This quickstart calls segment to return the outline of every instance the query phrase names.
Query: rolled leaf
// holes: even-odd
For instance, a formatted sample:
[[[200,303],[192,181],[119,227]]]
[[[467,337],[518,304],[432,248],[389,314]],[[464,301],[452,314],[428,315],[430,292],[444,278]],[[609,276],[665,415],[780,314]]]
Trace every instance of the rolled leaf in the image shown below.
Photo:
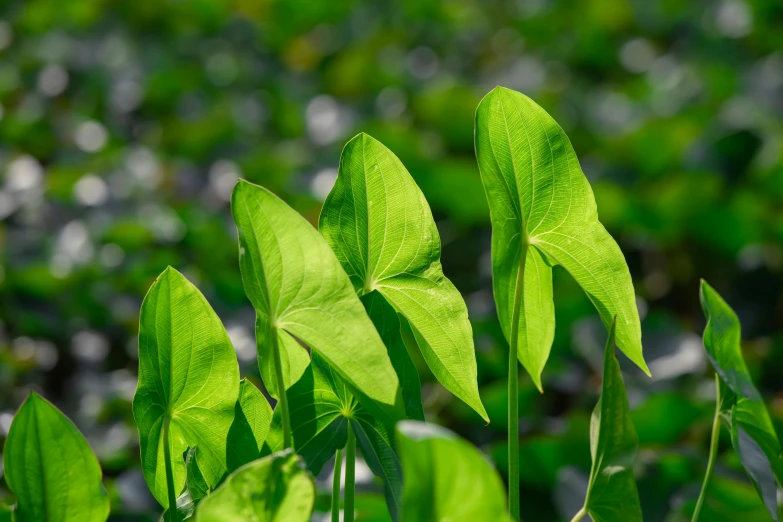
[[[492,227],[492,262],[494,295],[503,332],[510,343],[520,261],[525,254],[518,331],[518,358],[540,390],[542,372],[550,352],[554,333],[554,311],[552,297],[552,266],[561,265],[574,277],[596,307],[606,328],[617,315],[617,345],[632,361],[649,374],[642,352],[640,324],[631,277],[621,250],[599,221],[592,190],[580,167],[577,157],[566,135],[549,114],[523,94],[497,86],[482,100],[476,112],[475,144],[480,173],[490,208]]]
[[[337,255],[357,291],[364,294],[377,290],[409,323],[423,356],[433,373],[444,386],[478,412],[485,420],[489,420],[478,393],[476,365],[471,326],[468,320],[467,308],[458,290],[443,273],[440,261],[440,238],[429,207],[421,191],[397,157],[377,140],[363,133],[350,140],[343,150],[337,180],[324,205],[319,221],[319,229]]]
[[[140,437],[142,467],[147,484],[155,497],[164,508],[168,507],[163,438],[164,419],[169,419],[169,442],[172,456],[182,456],[190,446],[197,448],[198,466],[208,487],[213,489],[228,470],[226,440],[234,418],[239,392],[239,370],[235,353],[224,327],[202,294],[177,271],[169,267],[155,281],[142,304],[139,337],[139,380],[133,403],[133,411]],[[184,458],[174,458],[172,464],[175,492],[179,495],[185,483],[186,473]]]
[[[16,522],[105,522],[109,514],[109,499],[102,485],[102,475],[99,463],[83,436],[69,419],[50,403],[33,392],[22,405],[13,419],[3,451],[5,480],[18,501],[12,517]]]
[[[257,336],[260,368],[266,385],[274,381],[273,345],[278,344],[296,371],[283,372],[290,376],[284,386],[290,386],[303,369],[292,362],[300,360],[296,354],[301,347],[293,345],[298,339],[325,358],[369,408],[391,419],[401,418],[404,414],[398,380],[383,344],[353,290],[352,285],[332,251],[319,233],[303,218],[281,200],[264,188],[240,180],[232,195],[232,212],[239,232],[240,250],[240,266],[245,290],[257,313]]]
[[[194,518],[195,522],[221,522],[232,521],[255,522],[307,522],[310,518],[315,498],[315,487],[312,479],[301,464],[301,458],[289,451],[276,453],[246,465],[231,474],[221,486],[199,504]]]

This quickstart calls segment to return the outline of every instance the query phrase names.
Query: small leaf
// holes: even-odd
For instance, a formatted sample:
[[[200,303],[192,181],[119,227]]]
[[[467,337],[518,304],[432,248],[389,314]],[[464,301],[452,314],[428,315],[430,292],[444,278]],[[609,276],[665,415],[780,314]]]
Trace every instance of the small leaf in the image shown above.
[[[615,356],[615,322],[610,325],[604,360],[604,375],[601,396],[594,410],[591,422],[591,452],[593,461],[585,503],[585,509],[595,522],[615,522],[621,520],[625,522],[642,522],[642,515],[637,488],[633,476],[633,465],[638,445],[638,441],[632,421],[627,397],[618,361]]]
[[[315,498],[315,487],[313,481],[301,464],[301,458],[289,451],[275,453],[246,465],[231,474],[222,485],[197,506],[195,522],[221,522],[232,521],[255,522],[307,522],[310,518]]]
[[[274,358],[270,356],[275,334],[279,336],[281,355],[287,354],[289,363],[287,387],[294,383],[299,372],[303,371],[297,350],[302,350],[288,341],[298,339],[325,358],[360,397],[367,407],[394,420],[404,415],[398,380],[383,344],[355,294],[348,278],[323,237],[303,218],[281,200],[264,188],[240,180],[232,195],[232,212],[239,232],[240,250],[240,265],[245,291],[256,310],[260,369],[267,385],[274,381]]]
[[[596,307],[606,328],[617,315],[617,342],[621,350],[642,369],[649,374],[642,355],[640,324],[631,277],[621,250],[599,221],[592,191],[567,136],[548,113],[523,94],[497,86],[482,100],[476,112],[475,143],[480,172],[489,204],[492,224],[492,262],[494,295],[503,332],[510,342],[516,288],[521,256],[525,252],[524,289],[518,328],[518,358],[540,390],[542,372],[550,352],[554,333],[554,311],[552,297],[552,266],[561,265],[575,278]]]
[[[162,427],[167,416],[169,420],[171,455],[180,456],[190,447],[197,447],[198,466],[207,485],[213,489],[228,470],[226,444],[227,435],[232,424],[239,391],[239,371],[235,353],[227,334],[219,319],[201,293],[178,272],[169,266],[151,287],[142,305],[139,336],[139,381],[133,404],[133,411],[140,436],[142,467],[149,489],[164,508],[168,506]],[[186,473],[184,460],[176,457],[172,464],[175,492],[180,493],[185,485]]]
[[[734,312],[715,290],[702,280],[700,290],[700,300],[707,320],[703,340],[708,359],[720,378],[719,387],[721,415],[729,424],[733,446],[758,493],[774,520],[778,520],[776,493],[778,484],[783,485],[783,454],[772,421],[761,397],[753,382],[742,355],[741,346],[741,328],[739,320]]]
[[[497,472],[491,465],[485,456],[467,442],[444,428],[416,421],[403,421],[397,424],[397,447],[401,458],[404,477],[401,520],[408,522],[459,522],[490,521],[504,522],[509,520],[504,486]]]
[[[109,514],[109,499],[101,483],[102,475],[99,463],[83,436],[69,419],[50,403],[35,393],[31,393],[16,414],[9,430],[4,449],[4,466],[6,482],[17,499],[17,504],[13,514],[14,520],[22,522],[104,522]]]
[[[227,444],[227,465],[230,472],[258,458],[269,431],[273,412],[267,400],[259,390],[251,383],[244,378],[240,382],[239,398],[235,406],[235,412],[234,419],[228,433]]]
[[[428,204],[416,183],[396,156],[378,141],[363,133],[351,139],[343,150],[337,180],[324,205],[319,222],[319,229],[337,255],[357,291],[364,294],[377,290],[409,323],[423,356],[433,373],[444,386],[478,412],[485,420],[489,420],[479,397],[473,339],[466,306],[458,290],[443,273],[440,261],[440,238]]]

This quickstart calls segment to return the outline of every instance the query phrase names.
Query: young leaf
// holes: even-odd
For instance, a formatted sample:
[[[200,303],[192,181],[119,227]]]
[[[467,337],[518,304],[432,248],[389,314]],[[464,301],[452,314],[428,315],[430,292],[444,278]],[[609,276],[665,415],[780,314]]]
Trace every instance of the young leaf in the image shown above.
[[[324,205],[319,221],[319,229],[337,255],[357,291],[364,294],[377,290],[409,323],[422,354],[433,373],[444,386],[478,412],[485,420],[489,420],[478,393],[477,374],[471,327],[468,319],[467,308],[458,290],[444,275],[440,263],[440,238],[428,204],[416,183],[396,156],[378,141],[363,133],[351,139],[343,150],[337,180]]]
[[[109,514],[109,499],[101,483],[102,474],[98,461],[83,436],[68,418],[49,402],[33,392],[22,405],[13,419],[4,448],[4,466],[6,482],[18,500],[13,515],[15,521],[22,522],[104,522]]]
[[[197,447],[198,466],[207,485],[213,489],[228,470],[226,440],[232,423],[239,392],[239,371],[235,353],[227,334],[220,321],[201,293],[177,271],[169,267],[155,281],[142,304],[139,337],[139,381],[133,404],[133,411],[140,436],[142,467],[149,489],[165,509],[169,506],[169,491],[167,487],[164,439],[168,439],[170,455],[177,456],[171,463],[174,496],[181,492],[185,483],[186,473],[184,460],[179,457],[190,447]]]
[[[356,296],[348,278],[323,237],[302,217],[268,190],[241,180],[232,193],[232,212],[239,232],[240,250],[240,265],[245,291],[256,310],[260,367],[265,383],[270,383],[275,372],[271,348],[279,342],[281,356],[286,353],[290,361],[297,361],[295,337],[323,356],[340,374],[353,389],[361,394],[366,406],[393,419],[404,416],[397,377],[382,342]],[[301,369],[298,366],[284,386],[290,386]]]
[[[561,265],[575,278],[594,304],[606,326],[617,316],[617,342],[621,350],[642,369],[649,374],[642,355],[640,325],[631,277],[621,250],[599,221],[591,188],[580,168],[576,155],[565,133],[543,109],[521,93],[497,87],[481,101],[476,114],[475,146],[481,176],[490,208],[492,227],[492,262],[494,295],[502,328],[507,339],[511,342],[512,331],[517,331],[518,358],[540,390],[542,372],[550,351],[554,332],[554,312],[552,298],[552,266]],[[522,309],[515,329],[512,324],[515,306]],[[523,253],[525,257],[524,270],[519,270]],[[516,292],[521,283],[524,291]],[[517,293],[521,302],[515,304]]]
[[[232,521],[255,522],[307,522],[310,518],[315,498],[315,487],[312,479],[304,469],[298,456],[289,450],[273,454],[250,463],[231,474],[222,485],[197,506],[195,522],[219,522]]]
[[[611,322],[604,360],[604,375],[601,396],[594,410],[591,421],[591,441],[592,467],[583,512],[590,515],[594,522],[615,522],[621,520],[625,522],[642,522],[642,515],[637,488],[633,476],[633,465],[638,445],[638,441],[631,417],[629,406],[618,361],[615,356],[615,323]]]
[[[783,457],[780,444],[768,412],[760,395],[753,382],[743,358],[740,344],[741,330],[739,319],[731,308],[712,287],[702,280],[700,288],[700,299],[707,323],[703,336],[703,340],[708,359],[719,377],[719,406],[721,415],[730,426],[732,443],[744,467],[763,502],[774,519],[778,520],[776,493],[777,483],[783,485]]]
[[[261,392],[251,383],[243,378],[240,382],[239,398],[235,406],[234,419],[228,433],[227,440],[227,459],[228,471],[230,472],[258,458],[269,431],[273,412],[271,407]]]
[[[503,482],[486,457],[475,448],[446,429],[416,421],[403,421],[397,424],[397,447],[401,458],[404,477],[401,520],[408,522],[471,522],[480,520],[504,522],[509,520]]]

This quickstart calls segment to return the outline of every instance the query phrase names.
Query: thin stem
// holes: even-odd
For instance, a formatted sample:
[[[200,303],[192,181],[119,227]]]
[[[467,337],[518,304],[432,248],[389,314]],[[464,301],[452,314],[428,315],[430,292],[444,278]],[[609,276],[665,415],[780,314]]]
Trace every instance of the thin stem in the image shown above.
[[[720,429],[720,381],[719,375],[715,372],[716,394],[716,407],[713,422],[711,437],[709,458],[707,468],[701,490],[691,522],[697,522],[706,498],[709,484],[713,473],[716,460],[719,441]]]
[[[339,522],[341,487],[341,474],[343,455],[343,450],[341,447],[337,452],[335,460],[333,478],[333,483],[331,504],[332,522]]]
[[[283,439],[284,449],[292,448],[292,442],[290,418],[287,395],[286,394],[281,361],[280,346],[277,327],[273,326],[271,334],[272,340],[272,349],[274,356],[276,379],[279,403],[277,407],[281,408],[283,431]]]
[[[524,277],[526,257],[528,246],[527,241],[523,240],[518,271],[516,280],[509,348],[508,401],[508,459],[509,481],[509,513],[513,521],[520,521],[519,474],[519,421],[518,398],[518,343],[520,315],[524,296]]]
[[[356,442],[353,430],[349,421],[348,432],[348,436],[346,448],[345,477],[344,506],[344,522],[354,522],[355,510],[354,504],[355,488],[355,468]]]
[[[170,419],[168,413],[164,417],[162,431],[163,435],[164,453],[165,468],[166,476],[169,505],[167,510],[168,516],[168,522],[179,522],[179,514],[177,510],[177,497],[174,484],[171,453],[169,438],[169,431]]]
[[[572,522],[577,522],[581,520],[587,513],[586,508],[582,507],[576,514],[571,521]]]

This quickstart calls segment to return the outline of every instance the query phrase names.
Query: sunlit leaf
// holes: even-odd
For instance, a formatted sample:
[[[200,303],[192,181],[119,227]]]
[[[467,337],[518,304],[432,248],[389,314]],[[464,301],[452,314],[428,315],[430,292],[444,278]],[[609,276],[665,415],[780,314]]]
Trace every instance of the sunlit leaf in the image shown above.
[[[319,229],[335,252],[357,291],[366,294],[376,290],[408,321],[423,356],[433,373],[444,386],[478,412],[485,420],[489,420],[479,397],[473,339],[466,306],[458,290],[443,273],[440,261],[440,238],[428,204],[415,182],[397,157],[378,141],[363,133],[350,140],[343,150],[337,180],[324,205],[319,222]]]
[[[484,455],[470,444],[444,428],[416,421],[403,421],[397,424],[397,446],[402,463],[404,477],[401,520],[408,522],[472,522],[480,520],[504,522],[509,520],[504,486],[497,472]]]
[[[275,453],[246,465],[231,474],[221,486],[199,504],[194,521],[199,522],[221,522],[232,521],[255,522],[306,522],[310,519],[315,497],[315,487],[313,481],[301,464],[301,458],[290,451]]]
[[[164,457],[164,423],[169,422],[169,437],[175,493],[179,494],[185,485],[186,473],[185,462],[181,457],[189,447],[197,448],[198,465],[206,484],[213,489],[228,470],[226,440],[233,421],[239,392],[239,371],[236,355],[223,325],[201,293],[177,271],[169,267],[158,278],[149,290],[141,309],[139,340],[139,380],[133,403],[133,410],[140,437],[142,466],[146,481],[155,498],[165,507],[169,506]]]
[[[273,412],[267,400],[259,390],[249,381],[242,379],[240,383],[239,398],[235,406],[234,419],[228,433],[227,444],[227,460],[228,470],[231,471],[258,458],[269,431]]]
[[[240,180],[232,194],[232,212],[239,232],[240,248],[240,265],[245,291],[257,312],[257,334],[260,368],[266,384],[274,383],[274,364],[271,349],[278,335],[282,353],[287,353],[290,368],[294,368],[293,361],[299,361],[295,337],[323,356],[351,387],[369,400],[363,400],[368,408],[374,409],[378,415],[396,419],[404,415],[398,380],[383,344],[357,297],[349,280],[326,241],[308,222],[276,196],[264,188]],[[291,386],[302,369],[298,365],[295,371],[283,372],[290,376],[285,386]]]
[[[69,419],[50,403],[35,393],[31,393],[16,414],[9,430],[3,453],[5,479],[17,501],[13,516],[17,522],[104,522],[109,514],[109,499],[102,485],[102,475],[99,463],[83,436]]]
[[[518,328],[518,358],[540,389],[543,369],[548,358],[554,334],[554,313],[552,293],[552,266],[561,265],[573,276],[597,308],[606,328],[617,315],[617,343],[621,350],[644,371],[649,373],[642,355],[640,324],[631,277],[621,250],[600,222],[591,188],[581,169],[575,153],[565,133],[543,109],[521,93],[498,87],[482,100],[476,112],[475,146],[481,175],[490,208],[492,227],[492,262],[494,295],[502,328],[507,339],[511,337],[515,296],[521,256],[525,252],[524,286]]]

